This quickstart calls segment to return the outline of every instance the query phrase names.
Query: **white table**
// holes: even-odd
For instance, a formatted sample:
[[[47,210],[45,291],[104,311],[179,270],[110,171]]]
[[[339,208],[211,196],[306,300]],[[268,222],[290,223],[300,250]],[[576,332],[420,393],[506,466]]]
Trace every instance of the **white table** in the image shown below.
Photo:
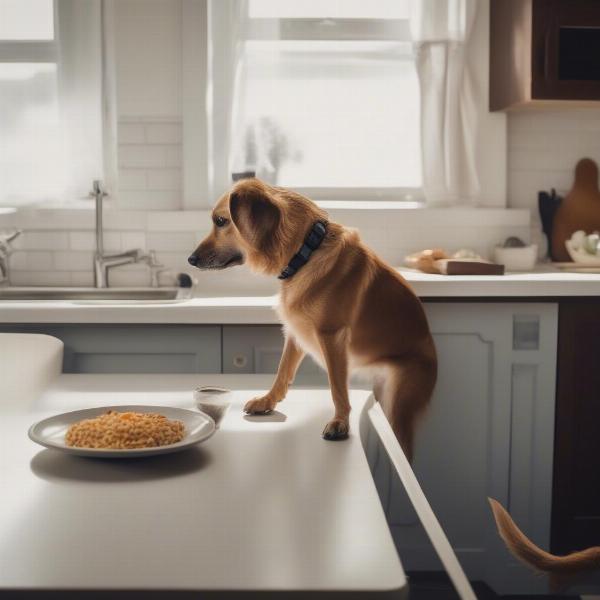
[[[240,409],[244,401],[269,386],[270,376],[159,375],[63,375],[35,405],[15,414],[0,414],[0,597],[12,590],[156,590],[171,599],[176,592],[207,592],[201,598],[264,597],[267,591],[283,598],[311,590],[310,598],[340,594],[345,598],[404,597],[406,581],[376,492],[358,434],[358,415],[369,393],[353,390],[353,435],[345,442],[326,442],[320,438],[321,429],[333,412],[327,389],[294,389],[271,417],[245,417]],[[135,460],[111,461],[73,457],[35,445],[25,435],[30,424],[45,416],[79,408],[113,404],[153,404],[193,408],[192,388],[210,384],[236,389],[232,406],[214,437],[190,452]]]

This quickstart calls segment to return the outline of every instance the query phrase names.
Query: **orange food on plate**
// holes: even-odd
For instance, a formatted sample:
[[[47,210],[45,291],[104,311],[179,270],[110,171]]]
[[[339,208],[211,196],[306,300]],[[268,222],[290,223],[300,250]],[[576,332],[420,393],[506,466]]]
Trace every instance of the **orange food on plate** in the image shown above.
[[[185,434],[184,424],[180,421],[171,420],[163,415],[156,413],[119,412],[111,410],[106,413],[90,419],[85,419],[73,424],[68,428],[65,438],[67,446],[85,448],[108,449],[130,449],[163,446],[176,443],[182,440]]]

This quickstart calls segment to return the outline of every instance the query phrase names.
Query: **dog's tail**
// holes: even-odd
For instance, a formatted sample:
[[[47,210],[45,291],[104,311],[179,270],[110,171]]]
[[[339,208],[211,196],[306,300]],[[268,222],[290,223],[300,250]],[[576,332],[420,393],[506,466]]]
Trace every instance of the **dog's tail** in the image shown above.
[[[553,555],[541,549],[525,536],[502,505],[492,498],[488,498],[493,512],[499,534],[506,544],[511,553],[524,563],[538,571],[558,575],[575,575],[581,572],[600,568],[600,547],[593,547],[564,556]]]

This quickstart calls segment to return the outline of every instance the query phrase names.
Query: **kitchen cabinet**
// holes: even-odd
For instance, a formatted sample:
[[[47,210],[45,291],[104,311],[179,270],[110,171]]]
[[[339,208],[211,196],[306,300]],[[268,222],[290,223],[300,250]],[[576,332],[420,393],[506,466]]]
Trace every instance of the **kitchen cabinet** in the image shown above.
[[[63,369],[64,373],[221,373],[221,328],[217,326],[161,325],[147,325],[39,324],[7,325],[0,325],[1,332],[28,332],[45,333],[61,339],[65,345]]]
[[[229,374],[236,373],[276,373],[283,348],[284,339],[280,326],[261,326],[245,325],[241,326],[223,326],[223,373]],[[306,356],[299,368],[295,380],[296,384],[311,385],[327,385],[328,381],[326,373],[321,369],[311,357]]]
[[[548,549],[550,539],[557,327],[557,305],[550,303],[427,303],[426,309],[438,352],[439,376],[431,406],[417,435],[414,469],[433,508],[470,579],[486,581],[497,593],[532,593],[545,591],[546,579],[535,576],[508,553],[496,532],[487,501],[488,496],[496,498],[507,507],[521,528],[539,545]],[[401,558],[407,570],[439,570],[439,563],[411,508],[401,484],[393,475],[384,451],[375,446],[369,456],[380,495]]]
[[[600,3],[596,0],[490,0],[490,111],[578,103],[600,105],[600,17]]]
[[[439,376],[432,403],[418,430],[414,467],[425,492],[470,578],[488,582],[497,592],[509,593],[544,592],[546,580],[535,576],[510,555],[497,535],[486,497],[498,498],[509,510],[519,525],[540,547],[550,547],[558,313],[556,302],[472,302],[439,300],[424,303],[439,356]],[[0,330],[37,331],[55,335],[66,342],[65,372],[136,372],[275,373],[284,340],[279,326],[271,325],[40,325],[2,325]],[[384,453],[377,446],[368,453],[379,493],[400,555],[407,570],[440,570],[436,557],[422,531],[399,482],[394,477]],[[300,385],[326,384],[326,376],[309,356],[302,363],[296,381]]]
[[[558,374],[556,412],[556,439],[554,463],[554,481],[551,548],[554,553],[563,554],[600,544],[600,437],[598,433],[600,422],[600,298],[586,300],[573,300],[561,302],[559,317]]]

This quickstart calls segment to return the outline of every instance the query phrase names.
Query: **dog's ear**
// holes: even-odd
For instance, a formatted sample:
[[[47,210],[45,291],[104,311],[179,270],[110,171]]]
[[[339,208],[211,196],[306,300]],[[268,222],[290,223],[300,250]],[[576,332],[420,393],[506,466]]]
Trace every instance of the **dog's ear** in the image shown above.
[[[281,216],[280,209],[275,200],[271,198],[267,191],[258,186],[250,184],[245,184],[237,187],[231,192],[229,202],[230,215],[233,222],[243,238],[251,247],[261,251],[268,250],[274,235],[280,223]]]

